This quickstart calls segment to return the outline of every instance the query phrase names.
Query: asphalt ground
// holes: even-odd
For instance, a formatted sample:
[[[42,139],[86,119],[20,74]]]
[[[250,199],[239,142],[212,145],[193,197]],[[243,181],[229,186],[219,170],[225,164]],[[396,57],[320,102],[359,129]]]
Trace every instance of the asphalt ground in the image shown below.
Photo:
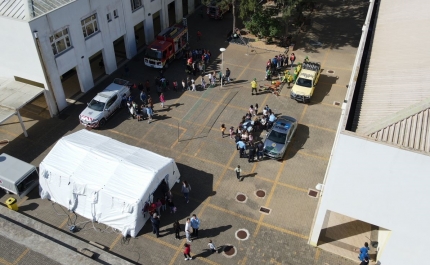
[[[77,220],[60,206],[39,198],[37,189],[22,199],[18,199],[19,211],[24,214],[67,233],[69,224],[77,224],[78,230],[73,236],[86,241],[94,241],[107,247],[111,253],[138,264],[180,264],[185,262],[182,254],[184,239],[178,241],[174,237],[172,223],[177,218],[183,225],[187,217],[194,213],[201,219],[200,237],[191,244],[191,251],[198,264],[356,264],[351,261],[310,246],[307,243],[318,199],[308,196],[308,190],[323,181],[341,111],[340,107],[334,103],[343,101],[349,80],[362,26],[367,10],[367,4],[337,1],[324,1],[323,7],[312,15],[313,25],[303,34],[295,52],[298,62],[309,56],[310,60],[321,62],[323,71],[311,103],[304,105],[289,98],[289,90],[285,85],[279,97],[265,91],[252,97],[250,82],[255,77],[260,85],[266,84],[264,74],[266,60],[275,56],[274,52],[227,43],[224,38],[230,30],[232,18],[230,13],[220,22],[194,15],[190,16],[188,20],[191,47],[208,49],[213,53],[210,69],[219,69],[221,65],[221,55],[218,48],[225,47],[223,67],[231,69],[233,82],[222,87],[218,86],[204,91],[166,92],[166,108],[162,110],[159,104],[155,104],[155,120],[150,124],[130,119],[125,111],[117,112],[103,129],[93,131],[131,145],[138,146],[175,159],[183,180],[187,180],[193,188],[190,194],[190,202],[185,204],[178,184],[173,187],[174,201],[178,209],[174,215],[164,211],[161,216],[161,238],[156,238],[151,232],[151,224],[146,224],[137,237],[125,239],[115,231],[102,224],[93,224],[78,216]],[[23,114],[29,137],[24,137],[17,119],[11,119],[0,126],[0,139],[7,139],[11,142],[0,150],[38,166],[59,138],[82,129],[77,117],[91,98],[105,87],[117,76],[136,82],[153,81],[159,70],[144,67],[142,53],[128,62],[131,74],[126,77],[123,68],[118,70],[56,118],[47,119],[29,111]],[[296,118],[300,124],[283,161],[265,160],[249,164],[246,158],[240,158],[233,141],[228,137],[221,137],[220,125],[237,126],[251,104],[259,103],[261,113],[262,107],[267,104],[278,115],[288,115]],[[178,60],[171,65],[165,74],[170,82],[186,78],[183,62]],[[244,178],[240,183],[236,178],[233,169],[238,165],[242,166]],[[220,253],[211,254],[207,249],[208,239],[213,240]],[[231,257],[221,253],[223,248],[230,245],[234,246],[234,253]],[[241,229],[247,230],[248,236],[245,240],[239,240],[235,233]],[[235,197],[239,194],[244,194],[247,200],[239,203]],[[259,211],[260,207],[270,208],[270,214],[264,214]],[[264,191],[266,195],[262,199],[255,195],[258,190]],[[198,29],[204,36],[198,42],[195,35]],[[154,102],[158,102],[154,86],[151,91]],[[1,202],[11,196],[1,192]],[[263,139],[265,131],[255,138]],[[138,99],[138,91],[133,91],[134,96]],[[316,39],[322,44],[312,45]]]

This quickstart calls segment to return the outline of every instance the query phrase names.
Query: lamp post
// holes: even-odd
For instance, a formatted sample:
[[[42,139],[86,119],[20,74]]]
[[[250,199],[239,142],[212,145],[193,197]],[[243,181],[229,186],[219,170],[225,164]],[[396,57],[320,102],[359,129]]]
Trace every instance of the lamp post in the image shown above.
[[[223,71],[223,52],[227,49],[223,48],[220,48],[221,54],[222,52],[222,56],[221,71],[221,79],[220,77],[221,89],[223,85],[222,77]]]

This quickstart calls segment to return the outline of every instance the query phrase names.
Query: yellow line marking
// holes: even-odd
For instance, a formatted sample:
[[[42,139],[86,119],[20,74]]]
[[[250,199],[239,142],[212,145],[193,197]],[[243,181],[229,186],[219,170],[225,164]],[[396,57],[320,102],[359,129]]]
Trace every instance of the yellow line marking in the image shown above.
[[[303,118],[307,110],[308,106],[309,105],[305,105],[303,110],[299,119],[299,121],[303,120]]]
[[[301,123],[303,125],[310,127],[319,129],[331,132],[336,133],[336,130],[328,128],[322,127],[315,125],[311,124]]]
[[[318,247],[315,253],[314,261],[318,261],[320,254],[320,250]]]
[[[28,200],[29,197],[26,196],[16,204],[18,205],[16,206],[20,207],[24,202]]]
[[[259,224],[264,227],[270,228],[278,231],[304,239],[308,239],[308,236],[304,235],[279,227],[269,224],[261,222],[261,224],[259,220],[257,220],[237,213],[226,209],[215,205],[210,203],[209,202],[208,207],[209,207],[222,212],[227,213],[240,218],[254,223]]]
[[[309,191],[306,189],[302,188],[291,185],[286,183],[280,182],[276,183],[281,186],[282,186],[299,191],[307,193]],[[254,177],[268,182],[275,183],[275,181],[258,175],[257,175]]]
[[[112,243],[109,247],[109,250],[112,251],[112,250],[121,239],[122,237],[123,239],[123,235],[121,234],[119,234]]]
[[[0,258],[0,263],[4,265],[13,265],[13,264],[7,261],[2,258]]]
[[[26,255],[27,255],[30,250],[31,249],[27,248],[13,263],[15,265],[19,263],[24,257]]]
[[[322,160],[327,161],[329,160],[329,155],[328,157],[324,157],[320,156],[307,153],[303,151],[300,150],[296,152],[299,154],[305,156],[311,157]]]
[[[245,256],[242,261],[241,264],[242,265],[246,265],[247,259],[248,256]],[[239,240],[239,242],[240,242],[240,241]]]
[[[57,227],[61,229],[67,224],[67,222],[69,219],[70,215]]]

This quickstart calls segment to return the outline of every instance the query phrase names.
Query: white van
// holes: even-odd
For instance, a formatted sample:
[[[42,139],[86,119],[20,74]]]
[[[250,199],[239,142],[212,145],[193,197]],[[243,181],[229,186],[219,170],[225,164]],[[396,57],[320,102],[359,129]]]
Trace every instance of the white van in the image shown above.
[[[8,193],[12,193],[17,195],[21,198],[28,194],[31,190],[38,186],[38,173],[36,167],[32,165],[4,153],[0,155],[0,188],[4,189]]]
[[[103,127],[108,119],[121,107],[121,101],[124,94],[127,98],[130,94],[130,87],[131,83],[125,80],[120,79],[116,78],[106,89],[99,93],[89,102],[87,106],[84,110],[79,116],[80,123],[85,126],[92,128]]]

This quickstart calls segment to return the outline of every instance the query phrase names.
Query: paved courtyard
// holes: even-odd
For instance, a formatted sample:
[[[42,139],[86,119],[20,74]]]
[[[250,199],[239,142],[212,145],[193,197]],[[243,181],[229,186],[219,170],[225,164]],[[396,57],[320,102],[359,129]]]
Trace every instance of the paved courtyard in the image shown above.
[[[255,77],[260,85],[264,84],[265,62],[274,56],[274,52],[256,48],[247,50],[246,46],[231,44],[223,40],[231,27],[231,14],[221,21],[214,21],[196,16],[188,17],[191,47],[209,49],[213,55],[210,69],[219,69],[221,65],[220,47],[225,47],[223,68],[230,68],[234,82],[223,87],[218,86],[204,91],[166,92],[166,109],[161,109],[159,104],[155,105],[155,121],[150,124],[129,119],[125,110],[115,114],[103,129],[94,131],[128,144],[140,147],[175,159],[181,174],[181,179],[189,181],[192,187],[189,205],[184,202],[178,184],[173,187],[174,201],[179,211],[173,215],[167,212],[161,214],[161,237],[157,238],[152,234],[150,223],[146,224],[136,238],[123,239],[121,235],[101,224],[93,224],[79,216],[74,223],[80,230],[73,235],[85,241],[95,241],[107,247],[110,252],[134,263],[143,264],[181,264],[185,262],[182,253],[184,240],[175,240],[172,225],[177,218],[183,226],[187,217],[194,213],[201,219],[200,238],[191,242],[191,252],[199,264],[303,264],[342,265],[355,263],[306,244],[319,199],[308,196],[308,190],[323,181],[341,111],[340,106],[333,103],[343,101],[368,4],[359,4],[346,1],[324,1],[323,7],[312,15],[312,27],[302,36],[295,52],[299,62],[306,56],[322,64],[323,71],[310,105],[298,103],[289,98],[289,89],[284,85],[280,97],[266,92],[251,96],[250,81]],[[158,71],[144,67],[142,53],[128,63],[131,70],[130,76],[125,77],[123,69],[119,69],[76,103],[65,110],[59,118],[46,119],[30,110],[22,113],[30,137],[24,137],[17,119],[11,119],[0,127],[0,139],[11,140],[1,151],[38,166],[59,138],[82,129],[77,117],[92,97],[112,81],[114,77],[123,77],[135,82],[144,82],[147,78],[152,82]],[[267,104],[278,115],[287,115],[297,118],[299,126],[283,161],[266,160],[252,163],[240,157],[233,141],[228,137],[222,138],[219,128],[221,124],[237,127],[250,105],[260,104],[260,111]],[[21,213],[68,233],[74,217],[60,207],[40,198],[36,189],[29,196],[18,200]],[[186,78],[183,62],[175,61],[165,73],[169,82]],[[210,238],[219,249],[229,245],[235,246],[235,252],[230,258],[222,254],[209,254],[207,243]],[[237,165],[242,166],[244,178],[242,182],[238,182],[233,171]],[[238,240],[235,233],[240,229],[248,230],[249,236],[247,240]],[[235,197],[240,193],[246,195],[246,202],[238,202]],[[264,214],[259,211],[261,206],[271,209],[270,214]],[[197,29],[203,32],[202,41],[196,40]],[[10,196],[0,191],[1,203]],[[257,190],[265,191],[265,195],[262,199],[256,195]],[[310,40],[319,41],[321,46],[310,45]],[[158,102],[154,87],[151,96]],[[138,91],[134,91],[134,96],[138,99]],[[264,131],[258,139],[264,138]]]

